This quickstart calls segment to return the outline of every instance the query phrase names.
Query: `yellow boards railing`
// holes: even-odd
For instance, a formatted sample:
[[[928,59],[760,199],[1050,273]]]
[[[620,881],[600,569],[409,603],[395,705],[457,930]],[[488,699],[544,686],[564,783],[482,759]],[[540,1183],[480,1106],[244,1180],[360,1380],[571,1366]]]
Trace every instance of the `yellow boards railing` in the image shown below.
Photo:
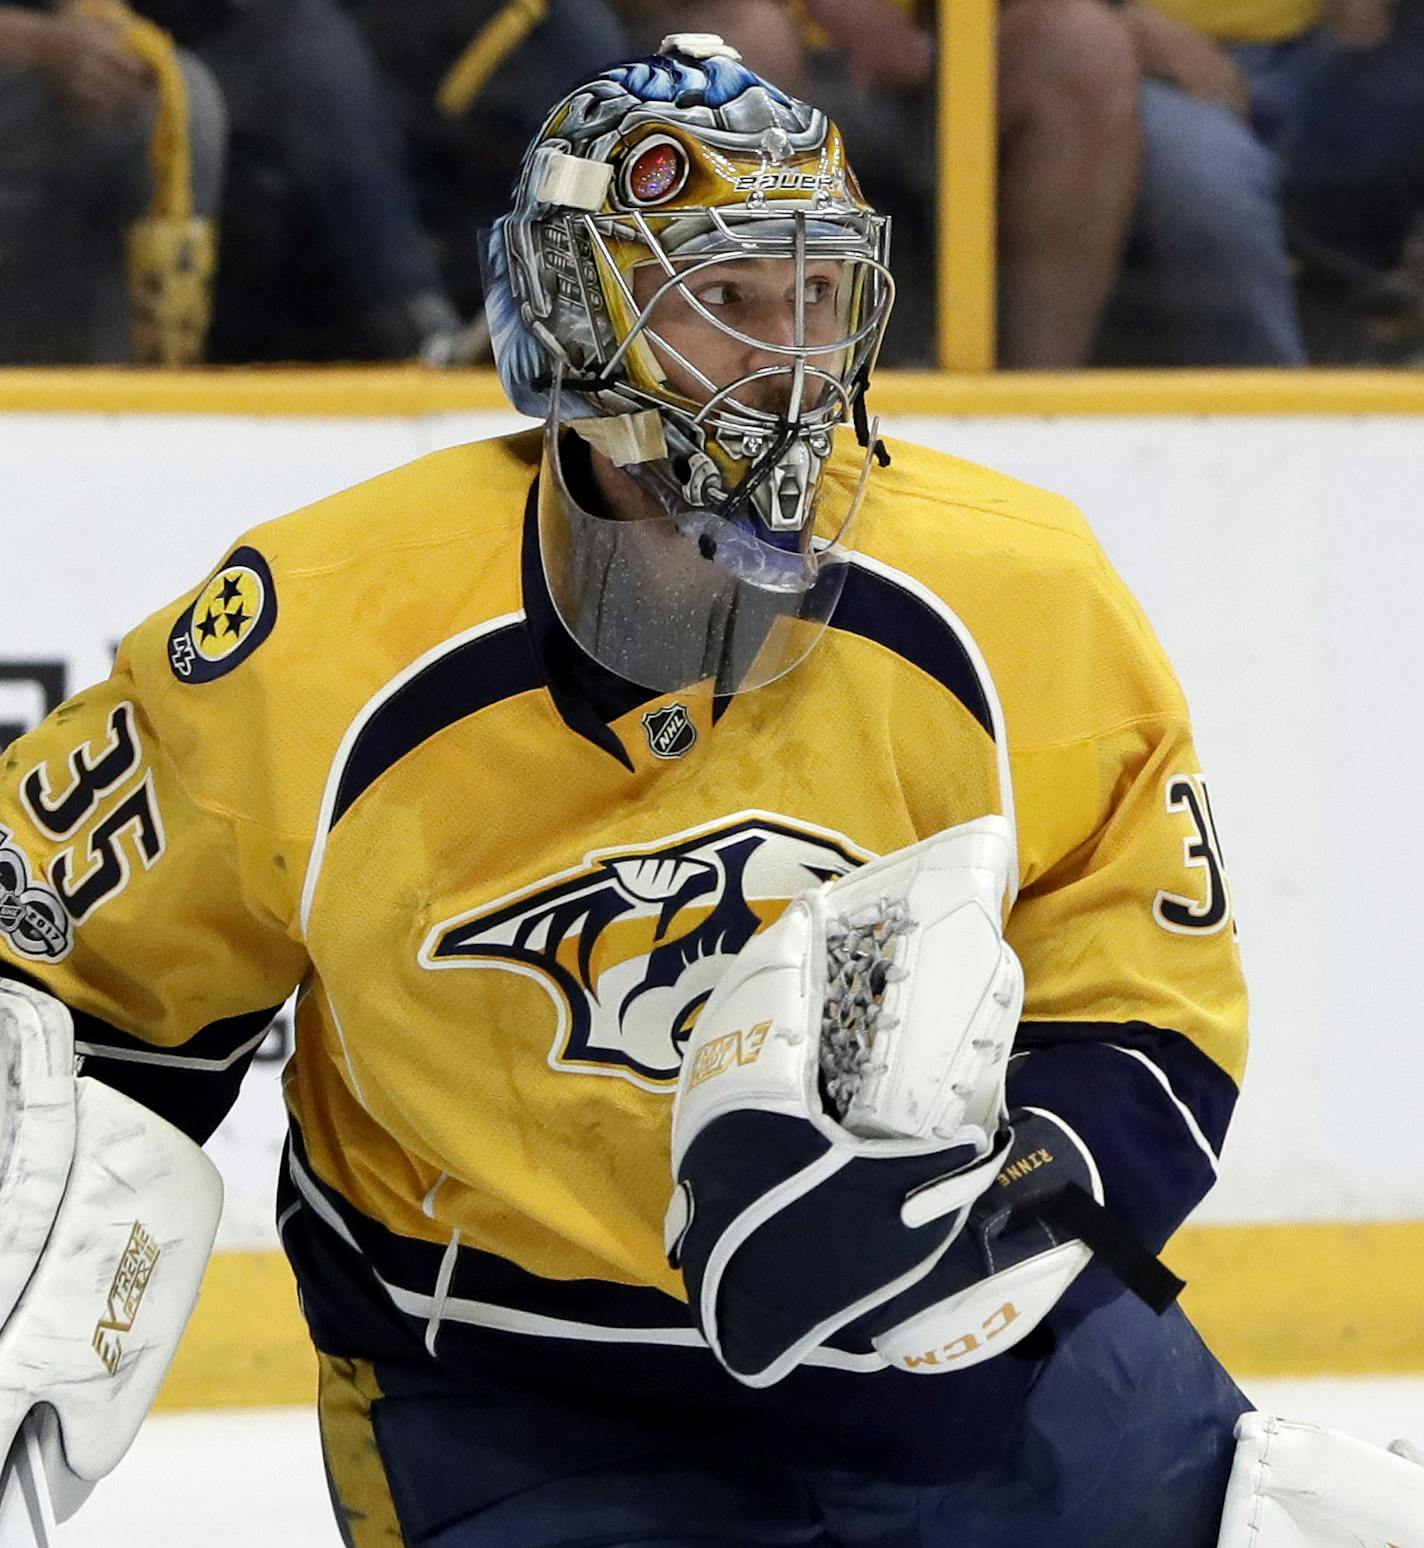
[[[997,99],[996,0],[940,0],[938,11],[939,62],[938,81],[938,357],[941,368],[961,372],[986,372],[995,362],[996,302],[995,247],[996,243]]]

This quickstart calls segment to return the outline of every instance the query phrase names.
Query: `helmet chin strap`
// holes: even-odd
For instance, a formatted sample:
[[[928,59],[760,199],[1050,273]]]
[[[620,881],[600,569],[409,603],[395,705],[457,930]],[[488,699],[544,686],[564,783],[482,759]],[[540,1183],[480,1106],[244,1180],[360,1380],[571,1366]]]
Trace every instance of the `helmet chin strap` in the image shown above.
[[[852,419],[858,443],[862,448],[872,449],[876,460],[881,467],[890,466],[891,457],[882,440],[876,435],[872,443],[872,427],[869,420],[865,399],[869,383],[869,367],[863,365],[851,387]]]

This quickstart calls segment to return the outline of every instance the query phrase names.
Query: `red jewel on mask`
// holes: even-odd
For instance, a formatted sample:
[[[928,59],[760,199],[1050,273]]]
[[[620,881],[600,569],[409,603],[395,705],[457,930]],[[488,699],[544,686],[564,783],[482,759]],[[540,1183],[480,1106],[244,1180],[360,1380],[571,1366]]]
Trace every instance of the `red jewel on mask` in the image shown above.
[[[632,203],[640,205],[656,204],[664,201],[680,190],[688,175],[688,161],[686,153],[680,145],[669,139],[657,139],[638,152],[628,169],[626,187]]]

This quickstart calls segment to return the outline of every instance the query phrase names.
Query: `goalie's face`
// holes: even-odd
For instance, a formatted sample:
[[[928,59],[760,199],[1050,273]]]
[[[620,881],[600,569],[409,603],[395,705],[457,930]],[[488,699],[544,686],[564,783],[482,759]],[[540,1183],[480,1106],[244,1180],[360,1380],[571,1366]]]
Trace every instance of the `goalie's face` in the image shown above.
[[[635,303],[644,317],[643,328],[670,391],[699,406],[729,387],[728,405],[782,415],[790,410],[795,392],[794,361],[799,357],[819,371],[837,375],[844,361],[842,342],[846,335],[845,264],[826,258],[800,266],[789,260],[754,258],[707,265],[680,265],[676,279],[657,263],[642,264],[633,272],[631,286]],[[814,376],[803,390],[803,405],[815,408],[824,400],[825,386]]]

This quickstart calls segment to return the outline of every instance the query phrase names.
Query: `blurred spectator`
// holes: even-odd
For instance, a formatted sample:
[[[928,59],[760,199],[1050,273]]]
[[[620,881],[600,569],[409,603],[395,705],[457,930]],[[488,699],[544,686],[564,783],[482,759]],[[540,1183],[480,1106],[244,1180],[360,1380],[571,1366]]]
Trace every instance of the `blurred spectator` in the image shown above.
[[[1277,159],[1250,126],[1248,86],[1233,58],[1197,28],[1151,5],[1133,2],[1120,12],[1132,33],[1144,79],[1140,107],[1144,151],[1143,180],[1122,279],[1099,342],[1098,357],[1105,363],[1139,365],[1301,365],[1305,362],[1284,225]],[[1200,0],[1224,9],[1238,0]]]
[[[148,145],[158,103],[149,67],[121,43],[119,23],[66,6],[52,13],[35,5],[0,5],[0,361],[26,364],[115,363],[131,359],[131,315],[124,254],[124,232],[149,207],[153,189]],[[187,56],[181,62],[189,99],[195,210],[209,216],[216,210],[222,176],[224,128],[221,101],[207,71]]]
[[[1143,124],[1149,147],[1139,243],[1130,255],[1129,279],[1109,333],[1109,354],[1150,363],[1192,364],[1301,364],[1306,358],[1298,300],[1303,294],[1313,356],[1343,363],[1374,352],[1366,333],[1369,315],[1410,319],[1416,350],[1424,333],[1424,289],[1412,273],[1410,235],[1424,201],[1424,20],[1417,1],[1351,0],[1155,0],[1126,7],[1146,75]],[[1145,357],[1140,344],[1146,336],[1158,342]]]
[[[446,357],[459,342],[462,320],[441,279],[434,249],[421,223],[401,133],[375,62],[352,18],[333,0],[136,0],[136,8],[165,27],[209,67],[221,87],[232,129],[229,191],[225,206],[214,353],[229,360]]]
[[[999,364],[1011,368],[1065,369],[1088,365],[1108,302],[1116,287],[1128,229],[1138,203],[1145,153],[1140,121],[1141,85],[1131,39],[1119,13],[1096,0],[1008,0],[1001,12],[999,42]]]
[[[1390,310],[1406,309],[1414,326],[1404,345],[1420,350],[1424,299],[1413,240],[1424,205],[1424,4],[1417,0],[1309,0],[1259,0],[1244,11],[1215,15],[1210,8],[1196,22],[1222,44],[1244,77],[1256,131],[1281,159],[1288,226],[1293,246],[1302,260],[1302,287],[1313,353],[1348,359],[1350,350],[1389,356],[1388,341],[1361,334],[1360,322],[1388,326]],[[1164,6],[1189,8],[1201,0],[1157,0]]]
[[[410,152],[423,215],[441,253],[442,273],[457,304],[470,316],[479,309],[481,233],[505,209],[527,144],[541,124],[548,103],[561,98],[578,79],[628,55],[628,40],[623,25],[606,0],[346,0],[391,87]]]

